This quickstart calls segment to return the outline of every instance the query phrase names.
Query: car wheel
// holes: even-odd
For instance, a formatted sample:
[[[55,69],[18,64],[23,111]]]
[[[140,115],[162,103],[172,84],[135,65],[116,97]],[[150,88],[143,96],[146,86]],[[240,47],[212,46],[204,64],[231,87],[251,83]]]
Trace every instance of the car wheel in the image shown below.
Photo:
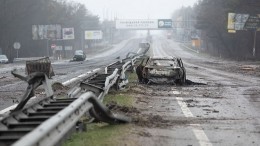
[[[183,84],[187,83],[186,82],[186,73],[184,73],[183,78]]]
[[[186,75],[185,72],[183,76],[180,80],[180,85],[184,85],[186,81]]]
[[[148,82],[150,81],[146,78],[143,78],[143,82],[146,84],[150,83]]]
[[[184,85],[186,81],[186,74],[184,72],[184,75],[179,79],[177,79],[175,83],[180,85]]]

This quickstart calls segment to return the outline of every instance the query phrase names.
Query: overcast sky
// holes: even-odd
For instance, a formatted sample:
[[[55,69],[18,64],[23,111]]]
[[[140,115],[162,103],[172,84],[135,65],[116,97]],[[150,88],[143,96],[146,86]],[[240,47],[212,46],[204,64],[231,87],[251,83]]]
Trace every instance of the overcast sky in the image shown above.
[[[112,19],[117,16],[117,18],[122,19],[151,19],[170,18],[170,17],[173,11],[177,9],[182,7],[183,6],[193,6],[193,4],[198,0],[75,0],[73,1],[79,2],[85,4],[87,8],[92,14],[97,15],[103,20],[103,18],[108,19]]]

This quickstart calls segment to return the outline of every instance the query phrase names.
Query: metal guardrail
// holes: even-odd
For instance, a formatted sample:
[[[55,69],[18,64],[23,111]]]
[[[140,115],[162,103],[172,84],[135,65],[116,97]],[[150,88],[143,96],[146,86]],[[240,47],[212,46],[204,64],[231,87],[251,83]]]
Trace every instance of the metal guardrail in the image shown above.
[[[13,146],[49,146],[57,144],[65,135],[76,123],[80,117],[92,107],[92,104],[89,103],[88,100],[90,97],[94,97],[96,96],[92,93],[88,92],[83,94],[76,100],[67,107],[46,121],[39,126],[34,130],[23,137],[20,140],[13,144]]]
[[[135,57],[129,61],[126,62],[122,67],[120,75],[119,79],[120,77],[120,82],[118,84],[119,89],[123,88],[127,83],[128,85],[128,78],[126,76],[125,72],[129,70],[131,67],[132,73],[135,69],[134,65],[137,59],[137,57]]]
[[[96,74],[97,74],[102,71],[101,68],[96,68],[98,69],[95,69],[84,74],[80,75],[77,77],[71,79],[63,83],[61,83],[65,86],[69,86],[75,84],[76,84],[85,80],[90,77],[95,75]]]
[[[37,146],[44,146],[49,145],[47,146],[55,145],[71,130],[72,130],[74,126],[79,119],[81,117],[88,111],[92,110],[95,113],[100,113],[102,114],[98,116],[94,114],[95,118],[104,122],[116,124],[114,123],[127,123],[131,121],[130,119],[121,115],[114,115],[104,106],[101,103],[97,98],[96,95],[91,92],[87,92],[85,93],[84,93],[72,103],[61,111],[43,123],[34,130],[20,139],[20,140],[13,144],[13,146]],[[100,119],[99,116],[103,116]]]
[[[8,122],[15,124],[17,121],[19,124],[19,119],[31,120],[32,119],[39,118],[45,121],[42,123],[34,129],[14,143],[13,145],[16,146],[24,145],[27,146],[33,145],[42,146],[48,145],[49,146],[58,144],[66,135],[71,133],[75,127],[76,122],[88,111],[97,119],[109,123],[125,123],[130,122],[130,119],[121,115],[115,115],[108,110],[105,106],[101,104],[102,100],[109,90],[113,85],[117,84],[120,75],[120,78],[124,76],[126,71],[134,64],[135,60],[128,61],[122,65],[119,63],[118,67],[121,66],[120,69],[116,68],[115,67],[114,71],[108,70],[108,74],[92,74],[93,78],[92,80],[83,81],[80,79],[76,80],[80,82],[80,86],[74,88],[69,94],[67,99],[61,100],[49,98],[43,100],[27,108],[12,115],[13,116],[5,119],[3,124],[0,120],[0,144],[1,142],[1,132],[5,133],[8,132],[13,133],[8,128]],[[42,111],[39,115],[43,115],[47,114],[49,116],[36,116],[35,118],[33,115],[38,115],[38,111]],[[61,109],[60,111],[54,112],[51,109],[56,108]],[[27,119],[28,114],[32,115],[33,117],[28,117],[29,119]],[[15,135],[15,133],[19,135],[19,132],[12,131]],[[48,110],[44,111],[47,106]],[[71,81],[74,83],[77,81]],[[43,119],[47,118],[47,120]],[[35,123],[39,123],[40,121]],[[26,132],[26,130],[22,132]],[[30,125],[27,126],[31,127]]]
[[[110,87],[113,80],[118,77],[118,69],[115,69],[113,73],[114,74],[110,74],[112,75],[106,77],[105,85],[104,90],[107,91],[109,87]]]

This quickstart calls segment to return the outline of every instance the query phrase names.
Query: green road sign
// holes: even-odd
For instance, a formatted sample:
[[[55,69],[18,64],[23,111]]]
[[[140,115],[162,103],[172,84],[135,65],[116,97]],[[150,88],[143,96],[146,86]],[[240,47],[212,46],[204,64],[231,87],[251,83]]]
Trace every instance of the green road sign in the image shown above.
[[[172,28],[172,19],[158,19],[158,28]]]

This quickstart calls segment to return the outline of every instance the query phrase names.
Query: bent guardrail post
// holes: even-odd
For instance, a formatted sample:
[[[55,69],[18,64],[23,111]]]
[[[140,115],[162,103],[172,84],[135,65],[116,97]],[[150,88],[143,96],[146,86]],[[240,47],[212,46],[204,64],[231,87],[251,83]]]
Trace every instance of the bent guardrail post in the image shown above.
[[[135,56],[131,61],[132,72],[135,72],[135,67],[134,66],[137,58]]]
[[[118,74],[118,69],[116,68],[113,73],[114,74],[109,75],[111,76],[106,77],[106,79],[104,89],[104,94],[107,94],[109,89],[111,89],[109,88],[115,84],[117,79],[119,75]],[[101,102],[103,99],[102,97]]]
[[[61,83],[65,86],[67,86],[79,83],[80,82],[81,82],[87,78],[96,74],[100,72],[101,72],[101,68],[96,68],[98,69],[94,69],[93,71],[88,72],[85,74],[83,74],[77,77],[71,79],[63,83]]]
[[[127,70],[131,65],[131,61],[129,61],[125,63],[122,67],[121,75],[119,75],[123,78],[125,78],[125,73]]]
[[[92,109],[91,107],[90,114],[95,118],[100,121],[102,121],[110,124],[114,124],[127,123],[131,122],[131,118],[126,117],[122,115],[116,114],[114,114],[104,105],[96,98],[89,98],[89,100],[88,101],[92,103],[94,105]]]
[[[127,84],[128,84],[128,80],[125,74],[125,73],[131,66],[133,68],[134,63],[133,65],[133,63],[135,59],[131,59],[131,61],[126,62],[122,67],[120,75],[120,80],[118,84],[119,89],[120,89]]]
[[[79,87],[86,91],[91,91],[97,96],[99,100],[103,101],[104,95],[106,95],[108,92],[111,86],[113,86],[116,82],[118,78],[118,69],[116,68],[111,75],[107,74],[102,74],[98,75],[94,78],[93,79],[86,82],[81,82]],[[75,90],[70,93],[72,95],[73,92],[76,91],[76,87]]]
[[[19,78],[24,81],[28,83],[28,86],[25,93],[21,99],[20,102],[12,112],[15,112],[21,110],[29,100],[31,98],[34,96],[34,92],[40,85],[44,85],[46,95],[48,96],[46,97],[52,97],[53,95],[53,91],[51,87],[50,83],[46,74],[42,72],[34,72],[25,77],[17,73],[16,70],[11,71],[11,72],[15,77]]]

